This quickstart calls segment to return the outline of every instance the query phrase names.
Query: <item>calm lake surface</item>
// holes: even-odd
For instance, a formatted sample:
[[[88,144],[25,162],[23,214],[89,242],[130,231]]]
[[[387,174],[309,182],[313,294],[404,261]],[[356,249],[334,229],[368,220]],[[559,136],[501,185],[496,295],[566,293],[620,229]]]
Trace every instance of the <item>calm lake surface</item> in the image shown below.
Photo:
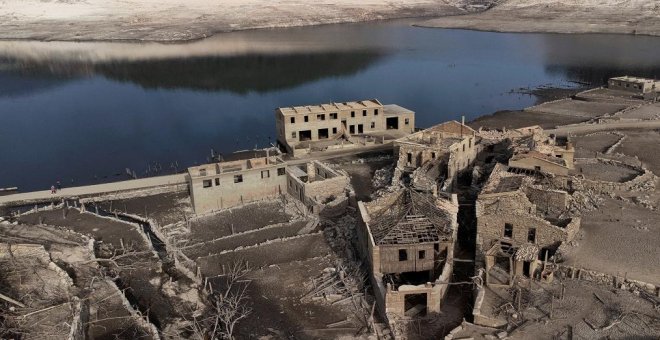
[[[0,42],[0,187],[18,186],[21,191],[46,190],[59,179],[64,185],[79,185],[126,179],[125,168],[135,170],[139,177],[167,173],[207,161],[211,149],[223,153],[263,146],[275,141],[274,111],[275,107],[376,98],[385,103],[395,103],[416,111],[418,128],[466,115],[467,120],[503,109],[518,109],[535,104],[536,97],[516,92],[521,88],[548,85],[570,87],[580,83],[600,84],[613,75],[629,74],[660,78],[660,38],[608,35],[513,34],[420,28],[412,27],[408,21],[353,24],[229,33],[186,44],[74,43],[50,42]]]

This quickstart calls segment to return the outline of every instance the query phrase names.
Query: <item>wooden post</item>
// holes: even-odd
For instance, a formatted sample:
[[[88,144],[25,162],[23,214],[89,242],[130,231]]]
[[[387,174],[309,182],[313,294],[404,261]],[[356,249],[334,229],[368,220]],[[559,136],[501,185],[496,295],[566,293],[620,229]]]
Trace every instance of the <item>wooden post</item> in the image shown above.
[[[554,300],[555,298],[553,293],[551,293],[551,302],[549,318],[552,320],[553,318]]]

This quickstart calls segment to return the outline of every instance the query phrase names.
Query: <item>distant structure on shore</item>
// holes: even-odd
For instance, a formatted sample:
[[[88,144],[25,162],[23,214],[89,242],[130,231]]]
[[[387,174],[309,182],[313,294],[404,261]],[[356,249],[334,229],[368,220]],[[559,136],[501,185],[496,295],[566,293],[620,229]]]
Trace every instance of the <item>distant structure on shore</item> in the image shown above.
[[[655,94],[660,93],[660,82],[653,79],[644,78],[628,76],[621,76],[619,77],[614,77],[609,79],[608,84],[608,88],[615,90],[621,90],[635,93],[640,95],[645,96],[649,94]]]
[[[324,151],[372,145],[393,140],[414,132],[415,118],[414,112],[397,105],[384,105],[376,99],[358,101],[277,108],[276,113],[276,119],[277,139],[279,146],[292,156],[297,157],[307,154],[313,151]]]

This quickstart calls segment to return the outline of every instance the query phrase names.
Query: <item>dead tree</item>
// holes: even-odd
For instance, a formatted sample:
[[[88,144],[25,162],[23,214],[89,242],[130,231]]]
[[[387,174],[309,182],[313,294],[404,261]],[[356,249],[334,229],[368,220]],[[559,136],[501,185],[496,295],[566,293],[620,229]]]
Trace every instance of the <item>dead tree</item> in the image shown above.
[[[203,313],[204,318],[193,318],[190,329],[194,335],[194,338],[202,340],[209,339],[234,339],[236,327],[240,321],[248,317],[252,311],[248,306],[249,298],[248,290],[249,280],[244,279],[250,270],[249,265],[244,261],[237,261],[227,267],[226,272],[217,278],[222,282],[214,287],[209,281],[205,286],[205,290],[209,306],[207,312]]]

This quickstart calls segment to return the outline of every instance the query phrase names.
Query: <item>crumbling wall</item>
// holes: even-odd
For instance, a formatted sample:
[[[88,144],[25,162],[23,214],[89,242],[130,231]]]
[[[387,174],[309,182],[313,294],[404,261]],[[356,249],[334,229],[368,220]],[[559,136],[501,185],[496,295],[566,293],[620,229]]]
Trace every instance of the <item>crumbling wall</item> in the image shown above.
[[[597,283],[601,285],[610,286],[619,289],[634,291],[644,291],[657,297],[660,297],[660,286],[653,284],[626,278],[628,277],[609,274],[600,272],[577,267],[563,265],[559,264],[555,273],[555,275],[560,278],[567,279],[574,279]]]
[[[567,176],[569,171],[568,167],[563,166],[549,161],[537,158],[533,156],[529,156],[523,158],[517,159],[513,159],[509,160],[508,165],[516,168],[534,170],[538,168],[543,172],[558,175]]]
[[[347,188],[351,180],[346,176],[337,176],[339,177],[330,178],[305,184],[305,195],[312,198],[317,202],[322,203],[332,197],[344,196],[346,188]]]
[[[536,210],[536,206],[530,202],[524,194],[520,192],[506,192],[508,193],[490,194],[484,194],[480,195],[476,202],[476,214],[477,218],[487,214],[497,214],[504,212],[511,214],[526,214],[534,212]]]
[[[572,177],[573,187],[577,190],[591,190],[598,193],[609,193],[615,191],[650,191],[655,189],[657,177],[653,172],[639,165],[630,164],[626,162],[608,159],[598,158],[596,159],[582,159],[581,162],[599,162],[628,168],[639,172],[641,174],[628,181],[622,183],[616,182],[611,182],[599,180],[593,180],[577,177]]]
[[[539,210],[551,215],[558,215],[567,210],[569,206],[570,195],[565,191],[526,186],[524,190],[530,202],[536,205]]]
[[[486,290],[485,286],[477,287],[477,291],[475,295],[475,301],[472,313],[474,320],[474,324],[489,327],[499,328],[507,325],[508,323],[505,318],[498,318],[489,316],[489,312],[482,313],[483,303],[485,298]]]
[[[546,247],[554,245],[558,242],[566,241],[574,236],[579,226],[579,219],[575,218],[569,225],[571,229],[564,229],[553,225],[549,222],[543,219],[533,215],[519,214],[508,214],[503,211],[495,214],[482,215],[478,219],[477,231],[478,233],[478,242],[484,250],[489,248],[498,240],[503,240],[520,244],[530,243],[528,237],[530,228],[536,228],[536,244],[542,247]],[[512,224],[512,237],[504,237],[505,224]]]

